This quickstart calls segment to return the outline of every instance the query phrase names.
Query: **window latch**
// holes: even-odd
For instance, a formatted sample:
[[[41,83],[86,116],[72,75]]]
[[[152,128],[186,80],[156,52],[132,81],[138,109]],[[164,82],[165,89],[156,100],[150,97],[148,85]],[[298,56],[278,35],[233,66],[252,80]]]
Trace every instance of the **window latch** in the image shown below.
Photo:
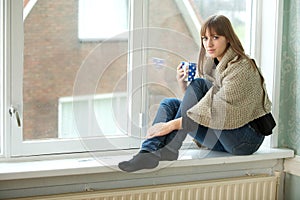
[[[18,127],[21,127],[21,122],[19,114],[16,108],[15,108],[11,106],[9,109],[9,113],[11,117],[15,116],[17,123]]]

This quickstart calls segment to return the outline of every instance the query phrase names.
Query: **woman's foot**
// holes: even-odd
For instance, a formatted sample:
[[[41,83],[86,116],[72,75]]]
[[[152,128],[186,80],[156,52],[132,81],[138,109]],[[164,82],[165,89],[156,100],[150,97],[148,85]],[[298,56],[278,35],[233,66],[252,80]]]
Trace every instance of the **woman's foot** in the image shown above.
[[[160,158],[152,153],[143,151],[141,151],[130,160],[128,161],[124,161],[119,163],[118,167],[122,170],[128,172],[132,172],[137,171],[143,169],[152,169],[158,166]]]

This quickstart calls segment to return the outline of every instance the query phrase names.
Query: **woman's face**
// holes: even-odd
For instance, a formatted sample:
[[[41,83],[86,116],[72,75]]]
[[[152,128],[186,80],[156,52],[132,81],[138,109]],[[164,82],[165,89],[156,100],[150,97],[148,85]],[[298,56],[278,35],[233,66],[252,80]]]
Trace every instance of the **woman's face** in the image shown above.
[[[210,32],[207,29],[205,35],[206,36],[202,36],[202,42],[205,49],[208,55],[213,58],[217,58],[219,62],[220,61],[225,53],[228,43],[227,39],[223,36],[221,36],[217,35],[214,31]]]

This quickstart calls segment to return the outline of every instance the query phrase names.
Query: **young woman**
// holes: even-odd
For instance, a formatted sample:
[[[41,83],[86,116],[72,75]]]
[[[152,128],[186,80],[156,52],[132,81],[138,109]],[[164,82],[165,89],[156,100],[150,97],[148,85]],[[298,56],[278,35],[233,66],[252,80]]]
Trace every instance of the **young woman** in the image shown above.
[[[148,129],[147,138],[142,144],[140,152],[130,160],[119,163],[119,168],[124,171],[133,172],[138,170],[155,168],[162,160],[176,160],[178,157],[178,151],[187,135],[190,134],[196,141],[212,150],[218,151],[222,151],[238,155],[246,155],[254,153],[260,147],[265,137],[248,124],[258,118],[265,115],[271,111],[271,103],[266,92],[263,79],[253,60],[246,56],[243,48],[239,39],[235,33],[229,20],[224,15],[215,15],[208,18],[201,28],[201,35],[202,43],[200,51],[198,66],[199,77],[194,80],[188,85],[184,80],[186,75],[181,66],[177,66],[177,79],[180,86],[183,90],[185,94],[182,100],[171,98],[164,99],[161,103],[153,123],[153,126]]]

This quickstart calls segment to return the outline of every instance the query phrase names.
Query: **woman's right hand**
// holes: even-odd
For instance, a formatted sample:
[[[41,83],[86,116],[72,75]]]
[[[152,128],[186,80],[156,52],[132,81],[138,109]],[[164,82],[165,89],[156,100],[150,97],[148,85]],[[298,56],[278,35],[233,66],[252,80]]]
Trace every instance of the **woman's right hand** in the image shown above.
[[[179,85],[182,91],[185,92],[185,91],[187,87],[187,81],[185,81],[185,80],[187,76],[187,71],[182,68],[182,64],[180,63],[177,67],[177,73],[176,78]]]

